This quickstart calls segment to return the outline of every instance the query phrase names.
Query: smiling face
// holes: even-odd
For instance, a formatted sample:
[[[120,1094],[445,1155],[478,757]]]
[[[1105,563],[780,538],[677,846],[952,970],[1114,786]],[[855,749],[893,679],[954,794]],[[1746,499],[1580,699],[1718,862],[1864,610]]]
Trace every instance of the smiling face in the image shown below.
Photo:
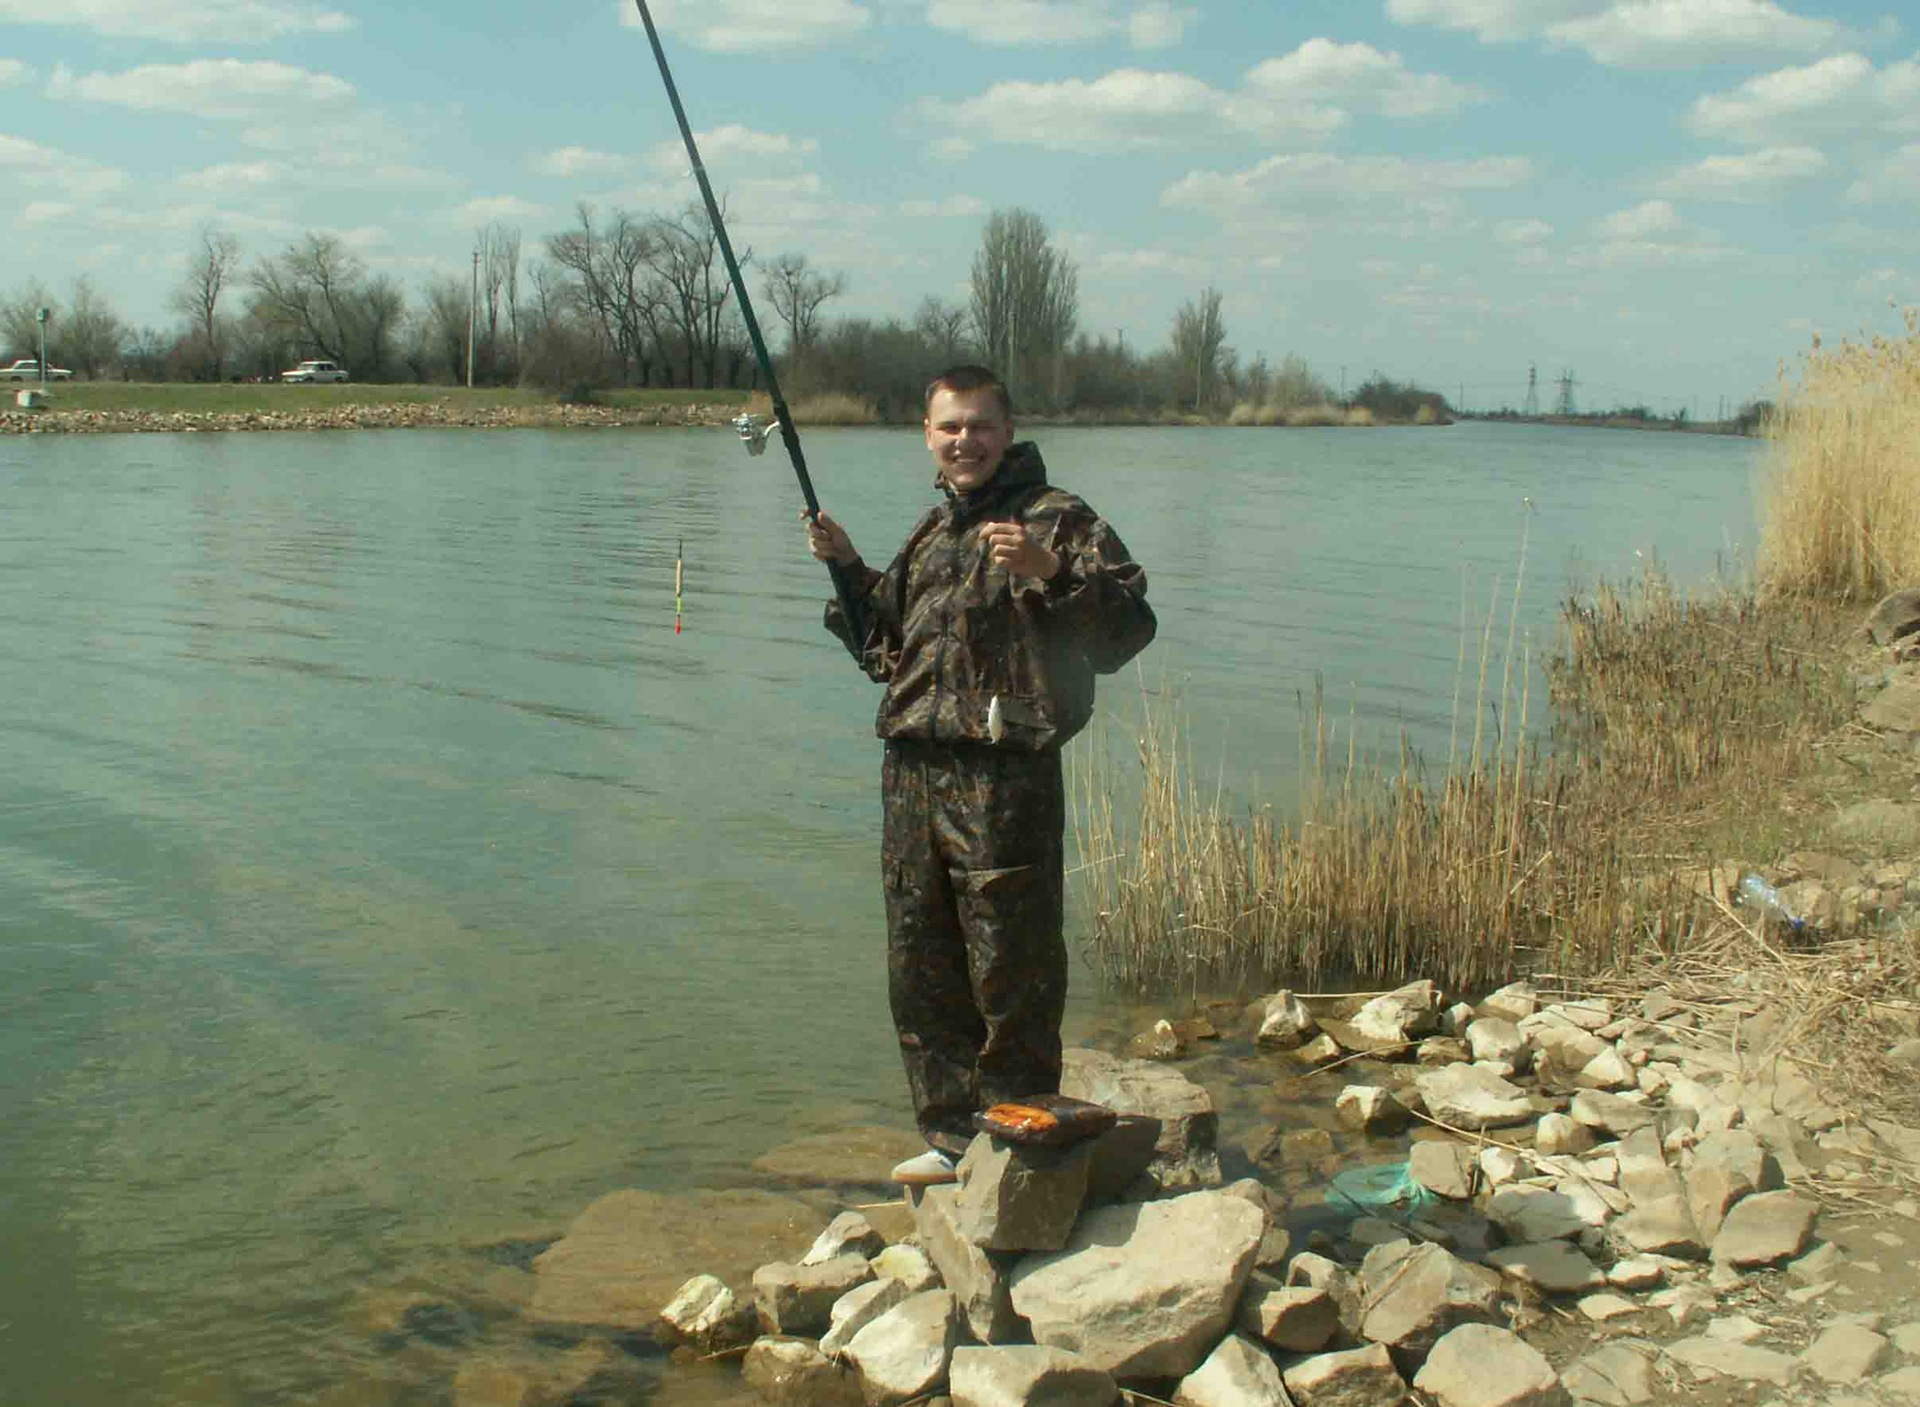
[[[994,391],[983,389],[972,391],[937,390],[929,403],[925,427],[926,443],[944,481],[954,492],[968,493],[990,482],[1013,440],[1014,426]]]

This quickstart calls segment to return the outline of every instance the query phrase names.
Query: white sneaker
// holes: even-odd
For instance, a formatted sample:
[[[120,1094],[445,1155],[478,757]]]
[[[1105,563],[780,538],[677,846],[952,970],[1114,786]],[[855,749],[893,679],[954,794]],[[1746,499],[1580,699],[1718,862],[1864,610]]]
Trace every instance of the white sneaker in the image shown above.
[[[905,1186],[921,1187],[954,1183],[958,1181],[957,1172],[958,1158],[942,1150],[930,1147],[927,1151],[896,1165],[891,1172],[891,1181]]]

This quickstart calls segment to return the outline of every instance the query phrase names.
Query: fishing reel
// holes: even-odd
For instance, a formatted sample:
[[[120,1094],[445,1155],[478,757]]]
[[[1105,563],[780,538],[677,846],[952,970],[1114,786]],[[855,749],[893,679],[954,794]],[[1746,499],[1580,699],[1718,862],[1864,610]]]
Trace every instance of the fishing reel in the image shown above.
[[[757,457],[764,453],[768,439],[774,427],[760,416],[744,413],[732,419],[731,423],[750,456]]]

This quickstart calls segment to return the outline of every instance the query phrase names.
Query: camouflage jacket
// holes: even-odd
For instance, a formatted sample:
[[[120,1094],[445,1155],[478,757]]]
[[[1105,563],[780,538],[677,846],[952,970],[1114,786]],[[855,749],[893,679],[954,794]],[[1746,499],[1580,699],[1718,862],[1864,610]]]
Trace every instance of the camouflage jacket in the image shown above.
[[[829,603],[826,621],[871,678],[887,685],[878,713],[877,734],[884,739],[988,743],[1032,753],[1058,747],[1083,728],[1092,715],[1095,675],[1116,671],[1154,639],[1157,619],[1145,599],[1148,579],[1113,530],[1081,498],[1049,486],[1038,447],[1023,442],[1010,448],[992,480],[971,494],[956,494],[941,484],[947,501],[925,514],[885,573],[856,562],[848,567],[849,585],[868,615],[864,640],[852,640],[837,602]],[[991,564],[980,543],[979,528],[986,521],[1019,521],[1064,561],[1053,580],[1013,579]],[[992,727],[994,699],[1000,701],[998,739]]]

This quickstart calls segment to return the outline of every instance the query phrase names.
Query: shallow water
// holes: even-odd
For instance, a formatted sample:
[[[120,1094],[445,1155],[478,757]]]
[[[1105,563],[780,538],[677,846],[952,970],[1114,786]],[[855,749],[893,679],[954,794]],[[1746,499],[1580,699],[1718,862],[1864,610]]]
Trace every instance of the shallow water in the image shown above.
[[[882,985],[873,691],[817,627],[826,578],[802,550],[785,464],[745,457],[728,431],[412,433],[33,438],[0,442],[0,648],[11,686],[1,727],[9,784],[0,806],[0,1129],[0,1399],[39,1403],[314,1401],[356,1377],[389,1377],[432,1399],[442,1362],[382,1364],[349,1325],[368,1286],[428,1275],[457,1248],[552,1229],[605,1189],[740,1185],[755,1155],[797,1134],[864,1120],[907,1122]],[[1059,430],[1041,436],[1054,476],[1110,516],[1149,571],[1162,634],[1137,673],[1108,682],[1104,712],[1124,745],[1142,687],[1178,693],[1196,745],[1248,799],[1289,796],[1301,695],[1323,679],[1330,708],[1385,745],[1403,728],[1432,756],[1446,756],[1463,642],[1472,656],[1491,605],[1499,650],[1525,538],[1519,638],[1543,646],[1568,577],[1625,576],[1656,552],[1682,581],[1701,580],[1753,541],[1754,445],[1700,437],[1468,425],[1409,431]],[[806,437],[821,497],[876,559],[898,542],[929,495],[930,469],[913,433],[823,430]],[[1070,1019],[1081,1034],[1128,1027],[1082,980]],[[672,563],[685,541],[687,629],[673,635]]]

